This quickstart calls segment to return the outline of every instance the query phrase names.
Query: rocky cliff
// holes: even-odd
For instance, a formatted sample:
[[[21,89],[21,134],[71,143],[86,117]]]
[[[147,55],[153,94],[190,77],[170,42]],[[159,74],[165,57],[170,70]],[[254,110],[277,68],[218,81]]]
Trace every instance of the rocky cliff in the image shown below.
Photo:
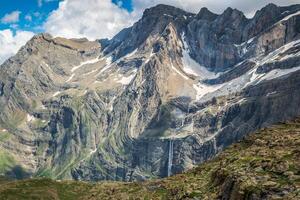
[[[74,39],[54,38],[47,34],[41,34],[34,37],[13,57],[0,66],[0,159],[0,172],[7,176],[16,178],[33,177],[50,177],[54,179],[99,180],[111,180],[130,181],[169,176],[191,168],[213,157],[229,145],[258,129],[299,115],[300,55],[300,5],[284,7],[269,4],[255,14],[254,18],[248,19],[239,10],[228,8],[220,16],[203,7],[197,15],[170,6],[160,5],[146,10],[142,18],[131,27],[123,30],[110,40],[89,41],[85,39]]]
[[[258,131],[250,136],[248,136],[241,142],[232,145],[213,159],[189,171],[163,179],[132,183],[106,182],[90,183],[75,181],[56,181],[48,179],[34,179],[18,181],[12,181],[0,177],[0,199],[7,199],[81,199],[97,199],[101,200],[108,199],[174,199],[181,199],[190,200],[194,199],[225,200],[266,200],[281,199],[298,200],[300,196],[300,162],[299,158],[300,154],[300,120],[296,119],[285,123],[281,123]]]

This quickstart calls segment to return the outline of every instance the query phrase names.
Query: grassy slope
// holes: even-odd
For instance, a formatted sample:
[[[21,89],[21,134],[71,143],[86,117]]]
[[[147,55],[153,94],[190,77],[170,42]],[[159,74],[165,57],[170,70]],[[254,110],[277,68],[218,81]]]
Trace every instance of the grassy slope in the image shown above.
[[[90,184],[82,182],[74,182],[70,181],[58,182],[46,179],[27,180],[15,182],[11,182],[4,180],[0,180],[0,199],[111,199],[300,199],[300,119],[292,122],[278,125],[271,128],[262,130],[257,133],[252,135],[240,143],[233,145],[214,159],[188,172],[164,179],[155,181],[149,181],[142,183],[126,183],[106,182],[94,184]]]

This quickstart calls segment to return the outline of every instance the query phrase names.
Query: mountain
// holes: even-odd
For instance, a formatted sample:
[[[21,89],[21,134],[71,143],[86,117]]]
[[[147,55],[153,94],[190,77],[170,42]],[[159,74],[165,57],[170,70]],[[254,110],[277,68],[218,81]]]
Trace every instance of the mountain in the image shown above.
[[[228,8],[220,16],[203,7],[197,15],[166,5],[161,5],[145,10],[142,18],[131,27],[123,30],[110,40],[105,39],[97,40],[55,38],[48,34],[40,34],[35,36],[13,57],[0,66],[0,173],[9,178],[46,177],[58,180],[69,179],[91,181],[106,180],[129,181],[150,179],[168,176],[182,172],[210,159],[230,145],[238,141],[251,132],[278,122],[292,119],[300,115],[300,5],[280,7],[270,3],[249,19],[236,9]]]
[[[184,173],[160,180],[155,180],[136,183],[102,182],[94,184],[75,181],[55,181],[47,179],[35,179],[19,181],[8,181],[1,178],[0,199],[35,199],[37,196],[40,199],[136,199],[209,199],[238,200],[243,199],[247,200],[276,199],[300,199],[300,164],[299,160],[300,152],[300,120],[296,119],[287,123],[282,123],[267,129],[265,128],[248,137],[240,143],[231,146],[212,160],[193,169]]]

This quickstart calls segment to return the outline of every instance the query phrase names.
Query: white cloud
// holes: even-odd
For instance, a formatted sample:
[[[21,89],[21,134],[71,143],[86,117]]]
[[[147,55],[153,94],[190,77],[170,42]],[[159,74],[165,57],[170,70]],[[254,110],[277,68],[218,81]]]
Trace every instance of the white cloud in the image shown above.
[[[20,20],[19,19],[21,12],[19,11],[14,11],[12,12],[7,14],[3,17],[1,19],[1,23],[7,24],[12,23],[16,23]]]
[[[130,14],[128,11],[123,9],[111,2],[111,0],[89,0],[83,4],[81,0],[66,0],[59,3],[59,8],[51,13],[49,17],[44,25],[45,30],[53,35],[57,36],[61,36],[69,38],[76,37],[87,37],[90,39],[96,39],[110,37],[114,36],[118,32],[123,28],[131,25],[135,21],[134,14]]]
[[[33,37],[34,33],[25,31],[17,31],[15,35],[13,33],[10,29],[6,29],[4,30],[0,30],[0,48],[1,46],[0,55],[0,64],[1,64],[7,59],[12,56],[16,54],[19,49],[32,37]]]

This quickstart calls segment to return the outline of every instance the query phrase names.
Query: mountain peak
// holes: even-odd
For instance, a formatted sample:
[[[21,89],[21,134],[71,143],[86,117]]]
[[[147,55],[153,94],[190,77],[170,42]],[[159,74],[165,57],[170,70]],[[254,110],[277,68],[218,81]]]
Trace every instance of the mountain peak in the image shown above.
[[[267,5],[260,10],[257,11],[254,17],[254,18],[258,19],[256,18],[267,18],[269,17],[273,19],[273,20],[270,21],[276,21],[278,17],[279,18],[281,13],[280,9],[281,8],[276,5],[272,3],[271,3]]]
[[[278,6],[277,5],[273,3],[270,3],[266,5],[263,9],[271,9],[278,8]]]
[[[143,14],[143,18],[144,17],[152,16],[151,17],[159,16],[159,17],[164,15],[177,17],[178,16],[187,15],[191,15],[191,13],[189,13],[181,9],[177,8],[173,6],[163,4],[159,4],[155,6],[150,8],[146,9]]]
[[[196,19],[209,20],[214,20],[218,15],[210,11],[208,8],[204,7],[202,8],[201,9],[199,13],[198,13],[196,17],[198,18]]]
[[[223,13],[222,15],[225,16],[244,16],[244,13],[241,11],[237,9],[234,9],[230,7],[228,7]]]
[[[53,38],[53,36],[51,34],[47,33],[40,33],[35,35],[32,37],[32,39],[28,42],[39,42],[43,40],[52,40]]]

